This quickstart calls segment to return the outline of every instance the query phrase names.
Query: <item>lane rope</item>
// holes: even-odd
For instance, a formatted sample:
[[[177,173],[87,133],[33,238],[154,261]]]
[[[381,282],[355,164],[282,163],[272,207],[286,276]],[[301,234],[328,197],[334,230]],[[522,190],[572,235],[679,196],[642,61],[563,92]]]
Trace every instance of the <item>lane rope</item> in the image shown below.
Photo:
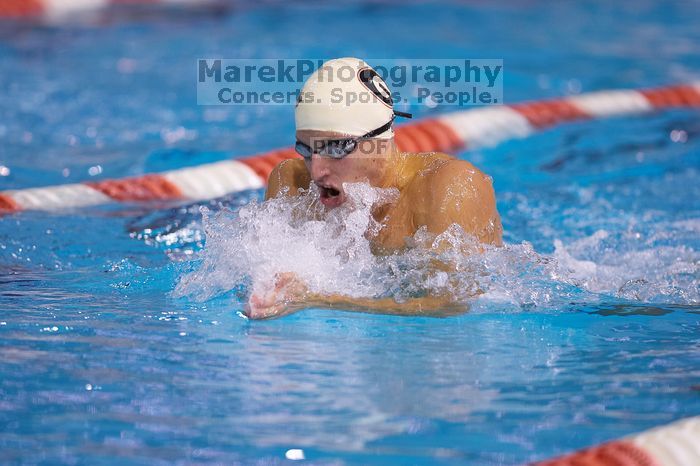
[[[642,114],[669,108],[700,108],[700,82],[689,84],[639,90],[615,90],[587,93],[569,97],[463,110],[398,126],[395,131],[395,141],[400,151],[419,152],[438,151],[452,153],[460,150],[494,146],[506,140],[526,137],[538,131],[563,123],[575,121]],[[134,177],[6,191],[0,191],[0,214],[29,210],[49,211],[98,205],[113,202],[176,201],[195,201],[211,199],[235,192],[264,187],[271,171],[277,164],[286,159],[299,157],[292,148],[283,148],[240,158]]]
[[[204,8],[223,4],[221,0],[0,0],[0,19],[34,18],[50,20],[70,19],[74,15],[84,13],[98,12],[112,7],[125,6],[135,7],[142,6],[169,6],[181,8]]]
[[[536,466],[683,466],[700,465],[700,416],[684,419],[634,435],[602,444],[549,460],[533,463]]]

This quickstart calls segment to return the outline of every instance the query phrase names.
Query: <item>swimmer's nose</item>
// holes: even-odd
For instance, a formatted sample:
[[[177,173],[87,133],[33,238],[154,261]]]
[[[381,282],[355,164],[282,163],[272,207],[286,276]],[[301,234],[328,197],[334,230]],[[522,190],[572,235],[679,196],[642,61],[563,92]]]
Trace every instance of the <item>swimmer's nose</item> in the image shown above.
[[[321,180],[326,177],[330,174],[330,165],[333,160],[328,157],[323,157],[317,154],[312,154],[310,174],[313,180],[317,181]]]

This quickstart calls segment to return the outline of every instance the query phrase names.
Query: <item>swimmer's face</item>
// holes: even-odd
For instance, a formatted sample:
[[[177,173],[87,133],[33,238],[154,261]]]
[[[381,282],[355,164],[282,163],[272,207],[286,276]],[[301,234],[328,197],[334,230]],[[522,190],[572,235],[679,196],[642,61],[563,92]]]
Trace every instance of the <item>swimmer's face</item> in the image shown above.
[[[313,154],[311,159],[304,159],[307,169],[311,176],[312,180],[319,188],[321,202],[327,207],[334,208],[344,203],[347,199],[343,189],[343,183],[366,182],[373,186],[380,186],[385,179],[389,156],[393,150],[393,139],[370,139],[359,141],[354,151],[343,158],[339,159]],[[335,132],[308,130],[300,130],[296,132],[296,139],[311,147],[318,147],[318,141],[347,138],[352,136]]]

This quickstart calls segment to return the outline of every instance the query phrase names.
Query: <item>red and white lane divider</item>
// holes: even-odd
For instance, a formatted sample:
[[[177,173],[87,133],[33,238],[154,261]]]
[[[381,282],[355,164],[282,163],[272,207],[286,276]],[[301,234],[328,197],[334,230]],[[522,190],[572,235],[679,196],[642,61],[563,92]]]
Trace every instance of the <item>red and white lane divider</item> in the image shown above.
[[[700,416],[688,418],[634,435],[553,459],[535,463],[536,466],[693,466],[700,465]]]
[[[51,19],[57,19],[70,18],[71,15],[94,12],[98,11],[111,6],[128,5],[167,5],[187,7],[196,7],[222,3],[216,0],[0,0],[0,19],[7,18],[33,17]]]
[[[441,151],[446,152],[492,146],[509,139],[525,137],[539,130],[570,121],[647,113],[656,110],[678,107],[700,107],[700,83],[641,90],[620,90],[596,92],[558,99],[528,102],[507,106],[493,106],[459,111],[400,126],[395,130],[395,140],[399,150],[411,152]],[[299,157],[292,148],[285,148],[241,158],[160,173],[129,178],[0,192],[0,212],[5,213],[26,210],[52,210],[90,206],[116,201],[128,202],[139,201],[200,200],[215,198],[229,193],[264,187],[272,169],[282,160]]]

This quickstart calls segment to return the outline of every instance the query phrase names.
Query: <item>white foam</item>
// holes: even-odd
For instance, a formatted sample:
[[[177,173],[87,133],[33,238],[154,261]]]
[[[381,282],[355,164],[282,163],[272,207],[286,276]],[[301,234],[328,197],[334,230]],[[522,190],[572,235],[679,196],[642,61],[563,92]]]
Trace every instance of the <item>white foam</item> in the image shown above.
[[[700,273],[700,253],[689,246],[656,245],[651,247],[633,248],[627,247],[615,238],[611,238],[609,246],[604,244],[610,235],[605,230],[600,230],[592,235],[565,245],[559,240],[555,240],[555,250],[553,257],[557,262],[560,271],[578,286],[595,293],[605,294],[627,299],[645,302],[688,304],[700,302],[700,290],[698,286]]]
[[[363,297],[392,297],[399,301],[422,295],[446,294],[476,311],[557,310],[573,301],[594,303],[614,297],[645,302],[674,303],[699,303],[700,254],[688,246],[661,245],[635,249],[620,240],[623,233],[612,234],[603,230],[567,243],[556,239],[552,255],[539,253],[527,242],[496,247],[482,245],[483,253],[477,252],[478,242],[455,224],[437,238],[421,229],[408,241],[413,247],[403,253],[384,257],[373,255],[366,232],[381,228],[369,215],[373,204],[391,202],[398,193],[394,190],[380,190],[361,183],[345,186],[350,202],[346,206],[324,213],[315,189],[303,196],[275,199],[242,207],[238,213],[220,212],[214,215],[204,210],[205,248],[200,254],[201,263],[198,269],[183,276],[175,291],[176,296],[188,295],[204,300],[242,286],[245,293],[270,285],[276,272],[295,272],[314,292]],[[448,273],[430,266],[436,258],[454,269]],[[445,240],[453,246],[438,254],[436,246]]]
[[[371,254],[369,241],[363,237],[366,230],[376,227],[370,215],[372,205],[390,200],[395,194],[395,190],[377,190],[361,184],[344,186],[350,202],[325,214],[315,189],[303,196],[273,199],[261,204],[254,202],[241,208],[237,214],[224,211],[212,216],[205,209],[203,222],[206,235],[206,247],[201,256],[203,262],[198,270],[182,278],[176,290],[177,295],[193,295],[200,299],[206,299],[218,293],[228,291],[237,284],[250,281],[257,286],[264,286],[278,272],[293,272],[309,284],[312,290],[325,293],[342,293],[358,296],[374,295],[382,290],[382,285],[367,278],[372,274],[377,259]],[[309,215],[317,220],[305,220]]]

